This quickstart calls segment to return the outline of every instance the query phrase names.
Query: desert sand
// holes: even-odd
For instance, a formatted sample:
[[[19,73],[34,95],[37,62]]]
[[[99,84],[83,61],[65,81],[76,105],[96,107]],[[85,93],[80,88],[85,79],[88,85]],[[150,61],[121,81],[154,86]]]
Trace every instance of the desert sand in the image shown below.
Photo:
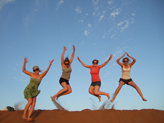
[[[32,122],[41,123],[164,123],[164,111],[160,110],[151,109],[133,110],[117,110],[113,109],[97,110],[91,110],[87,109],[80,111],[69,111],[56,109],[54,110],[35,110],[32,115],[32,118],[35,120]],[[11,112],[7,111],[0,111],[0,123],[22,123],[27,122],[27,121],[21,118],[23,113],[23,110],[19,110],[21,111],[15,111]]]

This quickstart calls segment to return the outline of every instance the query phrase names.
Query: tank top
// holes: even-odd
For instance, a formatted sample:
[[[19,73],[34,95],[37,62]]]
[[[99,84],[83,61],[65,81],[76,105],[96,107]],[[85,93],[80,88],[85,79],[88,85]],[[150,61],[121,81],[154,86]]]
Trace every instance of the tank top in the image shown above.
[[[125,68],[123,65],[122,70],[122,77],[120,78],[125,79],[130,79],[130,74],[131,68],[129,67],[130,68]]]
[[[71,79],[70,78],[70,75],[72,71],[72,69],[70,68],[65,67],[67,68],[61,70],[63,71],[62,74],[61,78],[63,78],[67,80]]]
[[[25,88],[24,92],[24,96],[26,99],[31,98],[37,96],[40,92],[40,90],[38,90],[38,87],[41,81],[41,80],[35,78],[31,78],[30,82],[26,88]]]
[[[95,66],[97,67],[93,70],[93,66],[89,66],[90,68],[90,73],[92,78],[92,82],[102,81],[101,80],[99,76],[100,67],[99,66]]]

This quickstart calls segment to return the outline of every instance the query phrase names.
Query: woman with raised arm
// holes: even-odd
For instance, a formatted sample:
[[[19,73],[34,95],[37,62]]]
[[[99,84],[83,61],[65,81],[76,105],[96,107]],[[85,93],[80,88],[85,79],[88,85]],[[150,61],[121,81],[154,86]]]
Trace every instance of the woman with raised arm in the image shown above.
[[[89,89],[89,93],[95,96],[99,99],[99,102],[101,102],[101,96],[99,95],[104,95],[108,97],[108,101],[110,98],[110,97],[109,93],[107,93],[99,91],[100,89],[101,84],[101,80],[99,76],[99,74],[100,68],[104,67],[111,59],[113,55],[111,54],[108,60],[104,63],[100,65],[98,65],[98,60],[94,59],[92,62],[93,65],[91,66],[92,65],[87,65],[82,62],[78,56],[77,58],[82,65],[87,68],[90,68],[90,72],[92,80],[92,82]]]
[[[131,86],[135,88],[141,97],[143,101],[147,101],[143,96],[143,95],[140,89],[139,88],[133,81],[130,77],[130,73],[132,65],[136,62],[136,59],[132,57],[126,52],[122,55],[124,56],[122,56],[115,61],[121,66],[122,70],[122,76],[119,81],[119,85],[115,92],[113,99],[110,101],[112,102],[114,101],[117,95],[124,84],[130,85]],[[121,60],[127,53],[127,56],[129,56],[123,59],[123,63],[120,62],[120,58]],[[129,58],[128,57],[129,57],[133,60],[130,64],[129,62]]]
[[[73,44],[73,51],[70,61],[67,56],[64,60],[64,54],[67,49],[65,48],[67,47],[64,47],[63,52],[61,58],[61,60],[62,72],[63,70],[62,75],[60,78],[59,82],[60,84],[60,85],[64,88],[60,90],[57,94],[52,97],[51,96],[52,101],[54,101],[55,97],[57,101],[59,97],[65,95],[70,94],[72,91],[71,87],[69,83],[70,76],[72,71],[71,66],[71,64],[74,58],[75,52],[75,47]]]
[[[24,61],[23,70],[22,70],[25,74],[29,75],[31,79],[29,84],[28,85],[25,89],[24,92],[24,96],[26,100],[27,98],[28,103],[26,104],[22,118],[27,120],[28,121],[33,121],[33,118],[32,120],[31,115],[34,109],[36,101],[36,97],[40,92],[40,90],[38,90],[38,87],[41,81],[45,75],[46,75],[50,68],[54,59],[51,61],[49,61],[50,64],[49,65],[46,71],[45,71],[41,74],[38,73],[41,72],[41,71],[38,66],[34,66],[33,68],[33,72],[30,72],[26,70],[26,63],[28,62],[26,57],[25,56]],[[28,117],[26,117],[26,116],[28,109],[29,109]],[[29,108],[30,107],[30,110]]]

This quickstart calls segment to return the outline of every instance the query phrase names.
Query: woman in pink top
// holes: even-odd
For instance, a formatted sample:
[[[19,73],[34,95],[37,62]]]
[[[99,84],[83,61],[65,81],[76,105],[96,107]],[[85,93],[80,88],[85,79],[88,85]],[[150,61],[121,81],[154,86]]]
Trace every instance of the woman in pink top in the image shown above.
[[[114,101],[117,95],[124,84],[130,85],[131,86],[135,88],[141,97],[143,101],[147,101],[143,96],[143,95],[140,89],[133,81],[130,77],[130,73],[131,67],[136,61],[136,59],[132,57],[126,52],[122,55],[124,56],[122,56],[115,61],[121,66],[122,70],[122,76],[119,81],[119,85],[115,92],[113,99],[110,101],[112,102]],[[127,56],[129,56],[123,59],[123,63],[120,62],[120,58],[121,60],[127,53]],[[130,64],[129,62],[129,58],[128,57],[129,57],[133,60]]]
[[[103,67],[111,60],[112,56],[111,54],[109,58],[104,64],[98,65],[98,60],[94,59],[92,62],[93,66],[86,65],[81,61],[79,57],[77,57],[77,58],[82,65],[87,68],[90,68],[90,73],[92,77],[92,82],[89,89],[89,93],[95,96],[99,99],[99,103],[101,100],[101,96],[99,95],[104,95],[108,97],[109,100],[110,98],[109,93],[107,93],[99,91],[100,89],[101,84],[101,80],[99,76],[100,67],[101,68]]]

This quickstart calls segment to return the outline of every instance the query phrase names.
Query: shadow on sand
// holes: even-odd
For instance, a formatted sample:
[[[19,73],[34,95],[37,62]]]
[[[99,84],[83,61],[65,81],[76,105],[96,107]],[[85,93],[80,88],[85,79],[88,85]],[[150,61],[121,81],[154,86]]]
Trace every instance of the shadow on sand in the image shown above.
[[[67,111],[65,108],[60,105],[61,104],[56,101],[57,100],[52,100],[52,101],[56,107],[60,110]]]
[[[91,106],[92,104],[92,110],[100,110],[113,109],[114,111],[115,107],[115,104],[112,104],[109,100],[105,100],[104,102],[100,107],[96,105],[96,102],[91,98],[90,98],[92,102]],[[99,108],[98,109],[98,107],[99,107]]]
[[[112,110],[115,109],[115,104],[111,105],[113,104],[108,100],[104,101],[104,102],[100,108],[99,109],[99,110],[112,109]]]
[[[15,104],[14,107],[16,111],[20,111],[21,114],[23,111],[21,107],[21,106],[23,103],[24,102],[19,102]],[[37,116],[38,118],[38,115],[42,112],[44,111],[42,110],[34,110],[31,116],[34,120]],[[27,111],[27,115],[28,113],[30,111]],[[33,120],[32,122],[34,122]]]
[[[32,114],[31,118],[32,117],[34,120],[37,116],[38,117],[39,114],[45,110],[35,110]]]
[[[114,110],[115,108],[115,104],[113,104],[108,100],[104,101],[104,102],[100,107],[101,108],[96,108],[99,107],[94,104],[97,104],[91,99],[93,103],[92,106],[94,111],[95,110],[104,110],[109,109]],[[60,110],[65,111],[69,111],[67,110],[63,107],[63,105],[62,107],[60,103],[55,100],[52,100],[52,101],[56,107]]]

